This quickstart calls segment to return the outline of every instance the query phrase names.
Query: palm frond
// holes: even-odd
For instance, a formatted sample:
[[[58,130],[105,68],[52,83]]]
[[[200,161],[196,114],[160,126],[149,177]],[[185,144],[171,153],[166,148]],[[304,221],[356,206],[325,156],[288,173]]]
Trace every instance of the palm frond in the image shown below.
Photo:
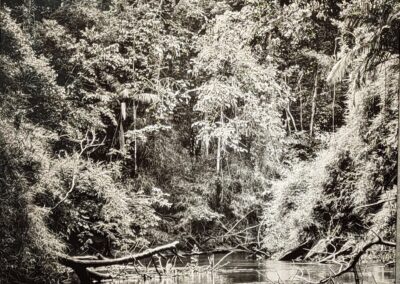
[[[335,64],[329,73],[326,79],[328,83],[332,84],[336,83],[341,80],[345,75],[352,61],[355,52],[352,50],[346,54],[341,58]]]
[[[127,88],[124,88],[120,93],[124,99],[132,99],[137,102],[152,104],[159,102],[160,100],[159,96],[157,94],[149,93],[137,93],[131,89]]]
[[[132,96],[132,97],[135,101],[144,103],[153,104],[159,102],[160,100],[159,96],[155,94],[149,93],[137,93]]]

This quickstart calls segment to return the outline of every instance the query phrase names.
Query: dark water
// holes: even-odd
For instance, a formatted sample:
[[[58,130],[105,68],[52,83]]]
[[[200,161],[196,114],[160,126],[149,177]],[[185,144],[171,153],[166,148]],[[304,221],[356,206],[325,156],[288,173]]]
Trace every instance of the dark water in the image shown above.
[[[193,273],[183,276],[161,278],[156,277],[150,280],[144,281],[140,279],[136,279],[121,281],[114,281],[111,283],[130,284],[159,284],[204,284],[259,283],[302,283],[317,282],[340,267],[329,265],[283,262],[267,260],[262,260],[248,259],[245,255],[237,254],[229,256],[223,260],[224,265],[219,271],[204,273]],[[390,284],[394,283],[394,270],[381,264],[370,264],[360,267],[359,276],[362,284]],[[354,273],[349,273],[335,280],[336,284],[354,283]],[[199,259],[199,265],[207,265],[208,261],[206,257]],[[215,263],[217,263],[222,256],[215,256]]]

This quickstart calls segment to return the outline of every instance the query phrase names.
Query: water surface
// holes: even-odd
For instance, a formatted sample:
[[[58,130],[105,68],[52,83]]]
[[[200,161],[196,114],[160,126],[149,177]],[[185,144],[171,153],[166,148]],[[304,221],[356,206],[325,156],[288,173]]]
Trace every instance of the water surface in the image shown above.
[[[249,258],[242,254],[232,254],[221,262],[225,264],[219,271],[204,273],[193,273],[183,276],[158,278],[158,277],[145,281],[141,279],[114,281],[111,283],[128,284],[159,284],[226,284],[241,283],[246,284],[255,283],[302,283],[317,282],[339,268],[338,266],[320,264],[283,262],[267,260],[260,260]],[[359,275],[362,284],[390,284],[394,283],[394,269],[381,264],[369,264],[361,266]],[[336,284],[343,284],[354,283],[354,273],[348,273],[335,280]],[[208,265],[208,261],[207,257],[200,257],[199,261],[199,265]],[[217,263],[222,256],[215,256],[215,263]]]

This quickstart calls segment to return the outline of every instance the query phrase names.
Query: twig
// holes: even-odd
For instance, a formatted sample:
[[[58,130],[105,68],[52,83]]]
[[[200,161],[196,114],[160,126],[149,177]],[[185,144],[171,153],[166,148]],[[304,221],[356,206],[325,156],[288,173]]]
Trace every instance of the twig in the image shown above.
[[[158,269],[157,265],[153,256],[151,258],[151,262],[152,262],[155,269],[160,278],[162,277],[162,276],[159,270]]]
[[[355,209],[363,208],[368,207],[369,207],[382,204],[387,202],[394,201],[397,199],[395,198],[391,198],[389,199],[381,200],[377,202],[369,204],[361,205],[354,208]]]
[[[211,270],[212,271],[213,271],[218,268],[218,265],[226,258],[235,251],[232,251],[230,252],[220,259],[214,266]]]
[[[63,198],[53,207],[50,209],[52,210],[56,209],[58,206],[66,200],[75,187],[77,175],[77,171],[79,159],[80,159],[84,152],[91,148],[96,148],[101,146],[104,145],[105,137],[102,142],[98,143],[94,143],[96,142],[96,134],[94,130],[91,131],[92,137],[90,140],[88,130],[86,133],[84,138],[80,140],[71,139],[69,140],[75,142],[79,143],[80,147],[80,151],[77,156],[74,162],[74,166],[72,176],[72,180],[70,188]]]
[[[396,245],[395,243],[383,240],[382,238],[378,236],[374,241],[365,244],[353,257],[344,269],[341,268],[338,272],[334,274],[327,278],[321,280],[320,283],[326,283],[331,280],[352,270],[354,270],[358,262],[364,253],[370,248],[375,245],[380,244],[395,247]]]

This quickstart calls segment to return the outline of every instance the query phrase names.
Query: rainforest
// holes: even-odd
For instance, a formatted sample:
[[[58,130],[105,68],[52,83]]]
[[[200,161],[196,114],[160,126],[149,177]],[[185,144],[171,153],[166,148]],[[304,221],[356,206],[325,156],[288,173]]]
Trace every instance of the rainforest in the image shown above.
[[[400,3],[395,0],[49,0],[1,0],[0,5],[0,283],[63,283],[70,280],[73,270],[83,284],[111,277],[88,269],[102,262],[112,264],[136,261],[139,257],[150,256],[159,275],[154,255],[177,258],[178,252],[192,254],[241,251],[256,258],[316,262],[342,261],[350,268],[366,251],[370,260],[393,263],[396,217],[398,114],[400,75]]]

